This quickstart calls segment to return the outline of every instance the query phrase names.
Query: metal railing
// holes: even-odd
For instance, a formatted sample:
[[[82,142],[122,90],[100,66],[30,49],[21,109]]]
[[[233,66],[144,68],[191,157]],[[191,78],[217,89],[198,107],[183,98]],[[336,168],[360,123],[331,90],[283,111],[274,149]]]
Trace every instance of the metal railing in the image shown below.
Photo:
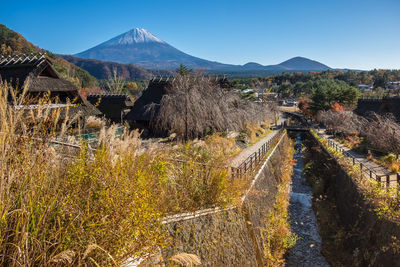
[[[248,157],[237,167],[231,167],[231,177],[234,178],[241,178],[246,174],[255,172],[260,166],[262,162],[264,162],[265,158],[272,148],[276,145],[280,138],[282,134],[284,129],[281,127],[275,134],[275,135],[261,146],[258,150],[253,153]]]

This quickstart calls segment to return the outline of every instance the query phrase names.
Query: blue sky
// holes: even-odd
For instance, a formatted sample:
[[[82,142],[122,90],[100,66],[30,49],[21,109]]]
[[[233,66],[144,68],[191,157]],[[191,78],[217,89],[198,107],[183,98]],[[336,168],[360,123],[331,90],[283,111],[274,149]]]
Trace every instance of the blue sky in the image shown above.
[[[24,35],[28,40],[41,47],[56,53],[72,54],[80,52],[136,27],[145,28],[160,38],[179,49],[194,56],[225,63],[242,64],[249,62],[257,62],[265,65],[278,63],[295,56],[302,56],[317,60],[332,67],[364,69],[383,68],[400,68],[400,0],[240,0],[151,0],[91,1],[87,0],[51,1],[1,0],[0,23]]]

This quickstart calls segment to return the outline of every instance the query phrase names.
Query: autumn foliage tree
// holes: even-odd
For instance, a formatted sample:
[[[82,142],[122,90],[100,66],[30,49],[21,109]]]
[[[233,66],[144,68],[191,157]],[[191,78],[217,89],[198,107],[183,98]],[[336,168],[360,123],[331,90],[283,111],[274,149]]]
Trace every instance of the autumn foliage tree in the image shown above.
[[[332,105],[332,111],[335,112],[342,112],[344,111],[343,106],[336,102],[336,103]]]
[[[309,116],[310,114],[311,116],[310,112],[309,107],[310,109],[310,101],[312,101],[308,98],[303,98],[299,101],[298,106],[299,110],[304,114]]]
[[[2,55],[11,55],[17,53],[17,54],[38,52],[40,49],[29,42],[20,34],[9,29],[4,25],[0,24],[0,51]]]

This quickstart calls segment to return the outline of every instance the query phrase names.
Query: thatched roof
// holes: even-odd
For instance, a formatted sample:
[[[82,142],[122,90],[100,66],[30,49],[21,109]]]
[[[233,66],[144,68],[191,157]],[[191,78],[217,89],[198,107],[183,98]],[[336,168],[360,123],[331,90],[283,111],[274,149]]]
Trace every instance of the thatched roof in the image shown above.
[[[133,105],[131,98],[127,95],[123,94],[92,94],[88,95],[87,99],[91,104],[96,106],[104,115],[106,118],[111,120],[115,122],[121,122],[121,116],[124,117],[129,112]]]
[[[206,76],[188,76],[191,77],[194,79],[204,79],[219,85],[221,88],[228,89],[232,88],[232,86],[229,81],[227,77],[224,75],[225,76],[213,75],[210,75]],[[151,79],[150,78],[150,82],[160,83],[163,82],[170,82],[170,83],[175,81],[175,77],[173,76],[156,76]]]
[[[48,91],[52,92],[57,91],[76,91],[77,89],[72,83],[64,79],[59,78],[47,77],[36,77],[38,78],[34,78],[29,82],[28,91],[31,92],[39,92]]]
[[[158,113],[160,103],[163,96],[167,93],[168,89],[172,84],[172,79],[168,80],[164,79],[156,79],[150,81],[147,89],[143,91],[142,95],[135,102],[130,112],[126,115],[126,119],[132,121],[149,121],[153,118],[152,114]],[[149,105],[154,105],[154,109],[150,113],[148,110]]]
[[[45,58],[44,54],[26,54],[22,55],[18,55],[5,57],[4,56],[0,57],[0,78],[5,81],[11,83],[14,88],[23,88],[23,86],[28,85],[28,91],[31,90],[30,86],[31,83],[33,85],[36,78],[53,78],[58,80],[62,80],[58,74],[52,66],[49,60]],[[41,84],[38,86],[33,86],[31,89],[37,91],[51,91],[51,87],[48,86],[52,84],[48,82],[38,82]],[[66,90],[72,90],[71,86],[67,86]],[[30,84],[28,84],[25,84],[29,81],[30,79]]]
[[[57,97],[61,103],[66,103],[68,98],[74,105],[69,112],[73,113],[80,112],[82,116],[99,115],[102,113],[98,110],[82,97],[79,92],[77,87],[72,83],[62,78],[53,67],[50,61],[42,54],[22,54],[24,55],[7,56],[9,57],[0,56],[0,79],[9,82],[14,88],[21,89],[23,88],[27,90],[28,95],[33,98],[41,97],[43,93],[50,92],[50,97]]]
[[[142,95],[136,100],[130,112],[126,115],[126,119],[132,121],[143,121],[147,122],[153,120],[157,116],[159,109],[159,105],[163,96],[168,93],[168,90],[172,85],[175,80],[175,77],[156,77],[150,80],[149,84],[147,89],[143,91]],[[206,79],[216,84],[222,88],[231,88],[231,85],[226,77],[213,76],[201,77],[193,76],[192,79]],[[154,106],[150,112],[149,110],[149,106]]]

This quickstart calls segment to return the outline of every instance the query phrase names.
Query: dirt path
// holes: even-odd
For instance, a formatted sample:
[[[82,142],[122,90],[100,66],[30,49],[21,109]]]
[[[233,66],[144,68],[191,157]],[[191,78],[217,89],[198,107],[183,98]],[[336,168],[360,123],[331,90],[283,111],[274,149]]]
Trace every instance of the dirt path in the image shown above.
[[[263,138],[256,143],[246,148],[239,154],[232,159],[231,163],[231,167],[237,167],[251,155],[255,152],[264,144],[272,138],[278,131],[279,130],[274,130],[271,132]],[[281,118],[280,118],[277,124],[279,125],[283,124],[283,123],[285,119]]]
[[[253,145],[246,148],[239,154],[232,159],[231,163],[231,167],[237,167],[251,155],[255,152],[259,150],[258,149],[275,135],[278,131],[279,130],[273,130],[273,131]]]

